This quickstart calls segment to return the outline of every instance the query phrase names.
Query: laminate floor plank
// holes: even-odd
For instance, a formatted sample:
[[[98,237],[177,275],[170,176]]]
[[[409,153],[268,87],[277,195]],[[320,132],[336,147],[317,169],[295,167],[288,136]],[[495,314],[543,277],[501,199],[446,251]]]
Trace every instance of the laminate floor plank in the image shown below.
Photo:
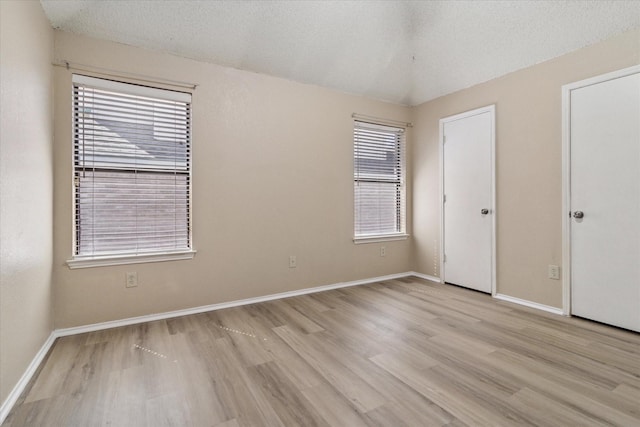
[[[312,427],[329,426],[326,422],[306,398],[288,379],[283,373],[279,366],[272,362],[259,365],[249,368],[249,373],[252,378],[254,383],[258,385],[284,424],[289,426],[307,426]]]
[[[240,427],[240,425],[236,419],[232,419],[221,423],[216,424],[212,427]]]
[[[316,298],[314,294],[309,294],[307,295],[299,296],[288,298],[287,300],[291,305],[296,306],[301,305],[306,308],[305,313],[311,311],[311,312],[322,313],[326,311],[331,310],[331,307],[322,303],[321,301]]]
[[[462,406],[474,408],[475,419],[470,425],[501,425],[505,426],[520,425],[535,425],[531,419],[527,417],[526,412],[512,406],[506,401],[511,395],[508,388],[496,381],[486,381],[466,375],[458,369],[449,369],[445,366],[437,366],[424,371],[422,375],[432,384],[452,396],[457,396],[458,405],[457,410]]]
[[[636,353],[640,352],[637,339],[638,334],[621,328],[615,328],[596,322],[576,317],[567,318],[549,313],[503,301],[496,301],[497,304],[503,305],[507,304],[513,307],[512,315],[514,319],[527,321],[531,327],[537,327],[548,328],[560,331],[564,331],[575,337],[582,337],[591,341],[604,343],[612,345],[613,347]]]
[[[181,393],[175,392],[158,396],[147,400],[145,405],[146,411],[146,418],[147,424],[159,427],[170,427],[180,425],[185,427],[194,425],[192,418],[191,412],[184,397]]]
[[[275,328],[268,328],[268,320],[266,320],[260,310],[256,310],[256,304],[244,307],[249,318],[248,321],[254,329],[257,341],[271,357],[272,360],[281,367],[284,374],[300,390],[315,386],[321,383],[323,380],[320,374],[315,370],[275,333]]]
[[[225,385],[223,398],[227,401],[227,406],[235,408],[236,418],[241,426],[253,426],[257,425],[272,426],[285,426],[258,386],[252,382],[248,372],[238,359],[233,344],[228,339],[219,339],[216,343],[219,348],[221,367],[223,372]]]
[[[500,350],[486,358],[487,362],[511,371],[533,390],[571,407],[578,408],[595,420],[600,420],[600,422],[623,426],[637,426],[640,419],[640,408],[639,403],[623,397],[617,396],[608,390],[591,387],[584,383],[576,380],[570,374],[558,375],[558,371],[551,366],[527,359],[519,355],[504,350]]]
[[[484,325],[459,324],[455,332],[471,336],[497,348],[503,348],[508,349],[518,354],[525,354],[530,358],[561,367],[568,372],[573,372],[583,377],[587,381],[595,381],[606,386],[625,381],[635,385],[640,378],[631,374],[620,367],[604,362],[609,356],[604,352],[595,358],[587,357],[575,352],[566,350],[562,348],[572,346],[571,342],[565,342],[559,343],[557,339],[544,340],[536,333],[531,335],[525,330],[516,331],[500,326],[495,326],[488,328]],[[639,335],[629,331],[630,335]]]
[[[349,295],[354,296],[359,299],[367,299],[379,307],[390,308],[395,308],[405,314],[410,314],[412,319],[421,325],[424,321],[433,320],[436,316],[424,309],[423,304],[414,297],[400,291],[391,284],[384,285],[380,284],[378,285],[374,284],[366,289],[351,289]]]
[[[324,320],[325,330],[320,335],[331,337],[341,345],[356,354],[366,357],[373,355],[378,354],[386,348],[385,340],[388,335],[395,333],[386,327],[381,327],[367,320],[354,321],[353,317],[340,311],[325,312]],[[377,338],[372,340],[373,337]]]
[[[2,427],[150,427],[173,426],[215,427],[298,426],[435,426],[635,426],[640,426],[640,334],[577,318],[568,318],[499,300],[471,290],[414,278],[403,278],[250,305],[58,338],[4,422]]]
[[[640,389],[629,385],[625,383],[622,383],[614,389],[613,392],[614,393],[625,398],[629,399],[634,402],[640,402]]]
[[[278,333],[284,341],[317,370],[325,379],[354,404],[359,411],[364,412],[368,411],[382,405],[385,401],[384,397],[363,379],[359,377],[345,366],[335,355],[325,351],[309,342],[302,336],[297,336],[295,332],[284,326],[277,328]]]
[[[189,411],[192,415],[193,425],[209,425],[226,421],[237,415],[236,406],[227,399],[229,395],[224,380],[224,370],[221,366],[220,360],[216,352],[216,347],[212,342],[199,340],[196,336],[180,336],[175,338],[174,345],[181,350],[175,359],[170,358],[166,360],[167,365],[166,369],[177,370],[180,376],[181,382],[180,386],[184,391]]]
[[[272,304],[276,309],[285,315],[287,320],[286,324],[295,326],[305,333],[315,333],[324,330],[324,328],[312,320],[303,310],[298,310],[289,300],[283,299],[285,300],[273,301]]]
[[[264,337],[260,335],[256,335],[258,332],[249,324],[249,317],[243,312],[237,309],[227,311],[222,311],[220,314],[221,323],[225,329],[227,335],[235,350],[237,357],[243,362],[244,366],[253,366],[272,361],[274,357],[263,344]]]
[[[409,305],[399,304],[397,300],[394,304],[385,304],[385,298],[381,298],[378,292],[363,292],[356,294],[349,294],[349,297],[345,299],[355,305],[359,305],[362,307],[366,307],[369,312],[374,313],[385,314],[385,319],[391,320],[394,323],[399,323],[406,324],[410,322],[415,325],[421,325],[438,317],[424,310],[418,310]]]
[[[534,424],[538,426],[552,427],[577,425],[582,426],[603,426],[603,420],[591,418],[579,410],[567,405],[563,405],[556,400],[526,388],[519,391],[509,398],[509,403],[516,408],[523,412],[526,411]]]
[[[509,425],[513,420],[504,419],[498,414],[494,413],[482,404],[459,393],[448,382],[440,383],[433,379],[429,369],[418,371],[396,359],[391,359],[382,354],[370,359],[375,363],[431,401],[466,424],[473,426],[480,425],[487,426],[494,425]]]
[[[610,356],[603,352],[599,358],[586,357],[577,353],[566,350],[558,346],[557,341],[546,342],[538,337],[522,333],[516,334],[509,331],[503,331],[493,330],[490,335],[481,331],[476,331],[479,336],[497,347],[509,350],[517,354],[526,355],[528,359],[535,360],[550,367],[556,367],[564,373],[572,373],[586,383],[594,383],[609,388],[624,381],[634,385],[640,385],[640,377],[631,374],[620,367],[606,363],[606,359]],[[570,343],[564,343],[565,347]]]
[[[310,403],[321,415],[328,425],[335,426],[366,427],[367,425],[363,419],[363,415],[340,393],[328,382],[324,382],[308,389],[302,390],[302,393]]]
[[[367,384],[384,398],[385,402],[406,402],[410,403],[416,392],[383,369],[378,366],[369,359],[346,351],[335,341],[327,334],[316,334],[305,338],[310,344],[316,348],[321,347],[334,356],[347,369]]]

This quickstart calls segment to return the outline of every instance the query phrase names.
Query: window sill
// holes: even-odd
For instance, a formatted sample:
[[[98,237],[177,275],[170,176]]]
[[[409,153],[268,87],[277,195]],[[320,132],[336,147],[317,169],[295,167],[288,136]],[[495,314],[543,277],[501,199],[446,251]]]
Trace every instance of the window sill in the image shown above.
[[[80,257],[72,259],[66,261],[67,265],[70,269],[74,269],[131,264],[184,260],[193,259],[196,253],[195,249],[177,252],[167,252],[150,254],[136,255],[123,255],[121,256],[115,255],[92,257]]]
[[[374,243],[390,241],[399,240],[406,240],[410,235],[402,233],[400,234],[380,235],[368,236],[354,237],[353,241],[356,244]]]

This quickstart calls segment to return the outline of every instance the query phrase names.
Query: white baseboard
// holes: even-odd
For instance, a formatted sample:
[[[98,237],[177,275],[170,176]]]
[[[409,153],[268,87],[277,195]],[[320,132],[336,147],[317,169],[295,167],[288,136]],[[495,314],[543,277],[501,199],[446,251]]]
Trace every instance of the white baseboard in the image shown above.
[[[494,298],[505,301],[529,307],[540,310],[559,315],[564,315],[563,309],[542,304],[510,296],[502,294],[495,294]]]
[[[136,324],[201,313],[263,302],[330,290],[366,284],[412,276],[418,274],[411,272],[401,273],[333,284],[273,294],[257,297],[185,309],[161,313],[141,316],[75,327],[60,329],[55,331],[56,337],[66,336],[90,332]]]
[[[413,272],[409,272],[409,275],[418,277],[427,280],[438,283],[442,283],[441,279],[437,277],[425,274],[412,271]]]
[[[2,424],[29,382],[53,344],[56,338],[55,330],[53,331],[46,340],[23,374],[19,381],[16,384],[0,407],[0,424]]]

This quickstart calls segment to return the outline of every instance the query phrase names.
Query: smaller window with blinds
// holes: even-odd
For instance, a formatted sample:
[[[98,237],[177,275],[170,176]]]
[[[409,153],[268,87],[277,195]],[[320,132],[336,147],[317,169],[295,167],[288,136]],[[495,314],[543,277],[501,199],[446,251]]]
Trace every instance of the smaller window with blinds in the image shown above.
[[[354,194],[355,216],[354,239],[355,243],[398,238],[406,238],[405,213],[405,129],[363,122],[355,120],[354,127]]]
[[[118,82],[73,74],[73,93],[74,235],[74,260],[109,258],[127,258],[191,252],[191,94]]]

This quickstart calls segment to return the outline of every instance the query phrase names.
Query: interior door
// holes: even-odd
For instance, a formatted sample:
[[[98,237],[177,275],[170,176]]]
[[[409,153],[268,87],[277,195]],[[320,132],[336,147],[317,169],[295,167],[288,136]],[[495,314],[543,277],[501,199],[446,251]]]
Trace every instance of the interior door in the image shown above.
[[[494,272],[493,261],[494,233],[493,168],[494,122],[495,112],[494,105],[446,118],[441,120],[442,143],[443,193],[443,253],[442,274],[445,282],[489,293],[492,293]]]
[[[570,226],[571,312],[576,315],[640,332],[640,66],[635,73],[576,88],[570,91]]]

